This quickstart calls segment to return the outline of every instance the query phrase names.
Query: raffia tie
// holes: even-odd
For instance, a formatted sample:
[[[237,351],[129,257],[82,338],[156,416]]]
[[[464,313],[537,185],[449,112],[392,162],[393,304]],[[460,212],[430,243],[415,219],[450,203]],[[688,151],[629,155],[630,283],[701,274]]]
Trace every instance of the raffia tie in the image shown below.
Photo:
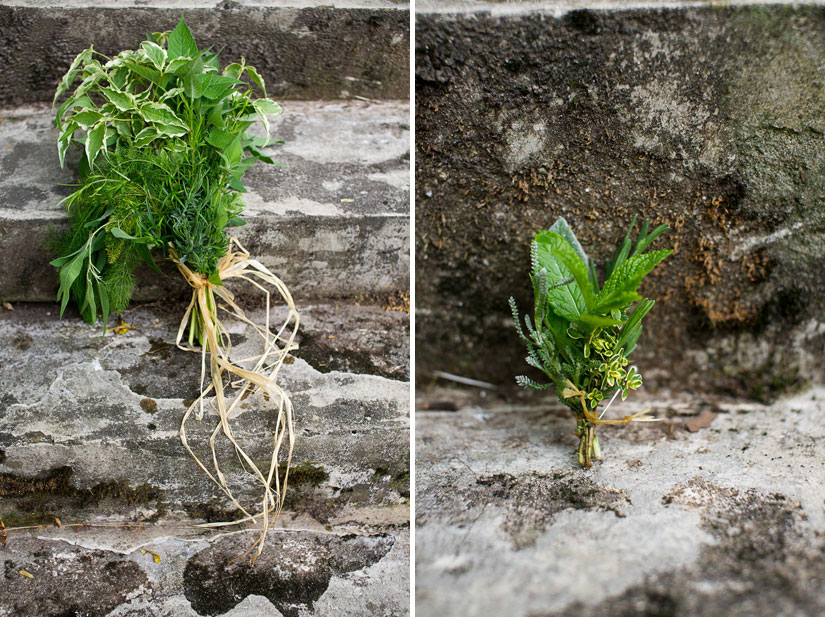
[[[250,559],[251,566],[263,550],[268,529],[276,522],[282,510],[295,438],[292,403],[288,395],[277,383],[277,377],[287,355],[298,348],[295,338],[299,327],[299,316],[290,293],[285,284],[257,260],[252,259],[237,239],[232,237],[226,254],[219,262],[217,268],[220,280],[243,279],[264,292],[266,299],[266,318],[263,326],[253,323],[236,303],[233,295],[224,285],[216,285],[175,259],[178,269],[193,289],[192,298],[181,321],[176,340],[179,349],[201,353],[201,381],[199,398],[190,405],[183,417],[179,433],[184,446],[202,470],[224,493],[244,516],[236,521],[202,524],[204,528],[251,523],[261,526],[261,535],[243,556],[253,553]],[[231,427],[231,418],[243,399],[257,392],[278,409],[273,437],[273,449],[266,475],[247,454],[236,440]],[[233,495],[221,470],[215,444],[221,433],[232,445],[236,453],[262,486],[263,497],[259,508],[245,508]],[[203,419],[206,397],[214,391],[212,405],[219,419],[209,439],[213,470],[209,469],[190,447],[187,439],[186,424],[192,414],[199,420]],[[263,341],[263,353],[235,361],[230,360],[231,342],[228,331],[217,316],[217,307],[254,329]],[[271,329],[270,316],[271,293],[263,284],[274,287],[289,309],[287,317],[274,333]],[[200,349],[181,342],[196,305],[202,319],[200,324],[204,342]],[[285,471],[281,479],[278,468],[279,458],[285,439],[287,447]],[[224,375],[229,377],[234,396],[227,397],[224,387]],[[205,385],[207,358],[210,370],[211,383]],[[254,367],[248,371],[240,366],[255,361]]]

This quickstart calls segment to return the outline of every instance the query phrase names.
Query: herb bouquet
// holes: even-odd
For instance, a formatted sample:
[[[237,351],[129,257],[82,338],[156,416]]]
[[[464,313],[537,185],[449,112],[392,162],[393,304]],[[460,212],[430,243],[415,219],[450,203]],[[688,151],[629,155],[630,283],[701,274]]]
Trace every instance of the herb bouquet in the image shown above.
[[[59,130],[58,151],[61,167],[70,144],[81,146],[80,184],[65,201],[71,229],[61,240],[61,257],[51,262],[59,271],[61,316],[71,298],[89,324],[102,317],[105,329],[109,316],[127,308],[135,283],[133,269],[141,262],[157,269],[152,253],[172,260],[194,293],[177,332],[177,347],[202,354],[201,395],[186,411],[180,427],[181,441],[200,466],[245,516],[238,522],[251,521],[263,526],[251,562],[262,552],[267,531],[282,509],[294,440],[291,401],[275,380],[288,353],[297,348],[298,315],[288,289],[277,277],[250,256],[234,238],[227,238],[226,228],[242,225],[242,176],[256,162],[275,163],[260,150],[273,142],[247,133],[259,119],[269,133],[268,114],[280,113],[279,106],[266,97],[264,81],[254,68],[241,61],[220,69],[217,53],[199,49],[182,17],[174,31],[152,34],[138,49],[109,58],[90,48],[79,54],[56,90],[55,101],[74,88],[57,110],[55,124]],[[229,418],[242,400],[255,391],[276,405],[277,415],[269,469],[260,469],[235,440]],[[264,494],[258,513],[252,513],[235,499],[220,468],[214,441],[223,435],[262,485]],[[217,313],[219,308],[254,328],[265,346],[261,355],[243,360],[244,368],[230,359],[231,340]],[[192,414],[202,419],[206,397],[212,393],[218,420],[210,439],[213,470],[209,470],[187,444],[186,423]],[[267,320],[263,327],[249,321],[223,282],[233,278],[249,282],[267,295]],[[290,309],[285,321],[273,334],[269,324],[270,293],[264,285],[272,285]],[[288,447],[283,478],[278,471],[279,453],[285,440]],[[232,397],[225,392],[225,379],[238,390]],[[252,83],[259,88],[264,98],[254,96]],[[207,364],[212,380],[204,387]]]
[[[648,233],[648,220],[644,223],[634,247],[630,233],[636,222],[635,216],[625,237],[616,252],[613,261],[606,264],[606,280],[600,288],[595,262],[588,257],[565,220],[561,217],[549,230],[537,232],[531,245],[531,278],[534,295],[534,318],[524,315],[527,335],[522,328],[515,300],[509,298],[517,333],[528,348],[527,363],[542,371],[551,381],[546,384],[540,384],[524,376],[516,377],[517,384],[530,389],[543,389],[554,385],[559,400],[573,410],[577,417],[578,462],[588,469],[593,458],[601,458],[601,449],[595,430],[599,424],[626,424],[632,421],[654,421],[645,411],[619,420],[603,420],[604,413],[619,393],[625,400],[629,392],[642,386],[642,378],[635,366],[627,366],[642,330],[642,321],[655,303],[635,293],[643,278],[673,251],[669,250],[644,251],[668,226],[661,225]],[[600,414],[596,412],[602,401],[612,394],[612,398]]]

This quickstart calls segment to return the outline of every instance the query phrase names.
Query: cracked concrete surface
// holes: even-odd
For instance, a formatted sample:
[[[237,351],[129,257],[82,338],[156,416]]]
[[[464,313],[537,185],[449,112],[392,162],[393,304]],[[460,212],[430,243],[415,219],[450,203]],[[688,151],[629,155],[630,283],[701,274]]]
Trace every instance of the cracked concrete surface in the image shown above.
[[[649,406],[664,422],[600,429],[604,459],[585,472],[576,465],[574,423],[568,410],[541,396],[515,398],[492,394],[483,399],[467,390],[441,389],[420,393],[419,409],[434,401],[453,401],[459,408],[458,412],[416,411],[416,611],[423,617],[454,614],[471,616],[652,615],[683,616],[746,615],[758,617],[823,614],[825,574],[821,559],[825,534],[825,432],[821,420],[825,407],[825,388],[820,386],[767,405],[698,395],[642,394],[609,411],[619,417]],[[692,422],[703,410],[712,422],[704,428]]]
[[[133,328],[124,334],[102,333],[102,327],[82,324],[73,313],[58,321],[54,305],[21,305],[0,314],[0,515],[6,526],[5,548],[0,551],[0,616],[81,614],[98,616],[227,615],[234,617],[266,615],[405,615],[409,598],[409,360],[389,372],[387,365],[409,356],[407,314],[377,306],[335,303],[306,307],[307,324],[295,360],[284,367],[281,382],[294,402],[297,437],[284,513],[267,540],[267,549],[253,570],[242,560],[229,563],[251,546],[256,531],[237,526],[211,530],[195,527],[196,523],[232,521],[237,516],[184,450],[176,433],[188,400],[197,396],[200,358],[173,347],[181,305],[137,305],[123,316]],[[233,420],[236,435],[255,461],[268,459],[266,434],[273,427],[265,403],[251,396]],[[219,447],[229,485],[241,502],[249,504],[258,499],[257,491],[230,451]],[[242,324],[229,322],[235,357],[252,355],[255,341]],[[205,442],[215,418],[208,413],[203,423],[190,423],[190,443],[201,456],[209,452]],[[370,343],[362,344],[358,331],[370,329]]]

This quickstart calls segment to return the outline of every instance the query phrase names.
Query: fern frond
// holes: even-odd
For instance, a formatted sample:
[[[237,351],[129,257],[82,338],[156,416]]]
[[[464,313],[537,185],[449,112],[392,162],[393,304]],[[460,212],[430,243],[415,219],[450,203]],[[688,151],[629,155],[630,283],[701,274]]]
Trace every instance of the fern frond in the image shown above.
[[[552,383],[545,384],[541,384],[523,375],[520,375],[515,378],[516,383],[521,387],[528,389],[543,390],[553,385]]]

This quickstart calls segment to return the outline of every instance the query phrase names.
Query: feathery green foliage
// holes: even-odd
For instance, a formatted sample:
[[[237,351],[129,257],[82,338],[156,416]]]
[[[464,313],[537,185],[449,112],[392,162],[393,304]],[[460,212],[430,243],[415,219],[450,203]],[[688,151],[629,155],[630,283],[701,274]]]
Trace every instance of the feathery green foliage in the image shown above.
[[[82,150],[79,186],[65,201],[71,228],[59,245],[61,257],[51,262],[59,271],[61,316],[71,298],[89,323],[126,308],[134,285],[133,267],[142,262],[155,267],[152,251],[174,258],[205,277],[214,276],[217,264],[228,248],[227,227],[242,225],[243,173],[257,161],[275,164],[261,149],[276,142],[250,135],[248,131],[259,119],[269,133],[268,115],[281,112],[277,104],[267,98],[264,81],[255,69],[243,62],[230,64],[221,71],[217,53],[198,48],[183,18],[172,32],[154,33],[136,49],[108,58],[90,48],[80,53],[59,85],[53,102],[70,92],[56,112],[55,126],[59,129],[58,154],[62,166],[72,143]],[[252,87],[259,89],[264,98],[257,98]]]
[[[524,376],[516,377],[517,384],[528,389],[543,389],[553,386],[560,400],[577,414],[578,422],[577,433],[580,437],[579,461],[589,468],[591,455],[601,455],[594,429],[599,423],[625,423],[629,421],[603,421],[594,413],[604,399],[620,392],[624,401],[630,391],[642,386],[642,378],[635,366],[629,366],[629,358],[642,331],[642,321],[655,303],[638,295],[637,290],[645,276],[673,251],[669,250],[644,251],[668,226],[662,225],[648,233],[648,221],[644,222],[634,247],[630,235],[636,221],[635,216],[624,239],[605,268],[606,280],[600,288],[596,264],[588,257],[565,220],[560,217],[549,230],[537,232],[531,245],[531,278],[534,296],[533,320],[525,314],[523,329],[515,300],[509,300],[517,332],[527,348],[526,362],[544,373],[550,383],[540,384]]]

